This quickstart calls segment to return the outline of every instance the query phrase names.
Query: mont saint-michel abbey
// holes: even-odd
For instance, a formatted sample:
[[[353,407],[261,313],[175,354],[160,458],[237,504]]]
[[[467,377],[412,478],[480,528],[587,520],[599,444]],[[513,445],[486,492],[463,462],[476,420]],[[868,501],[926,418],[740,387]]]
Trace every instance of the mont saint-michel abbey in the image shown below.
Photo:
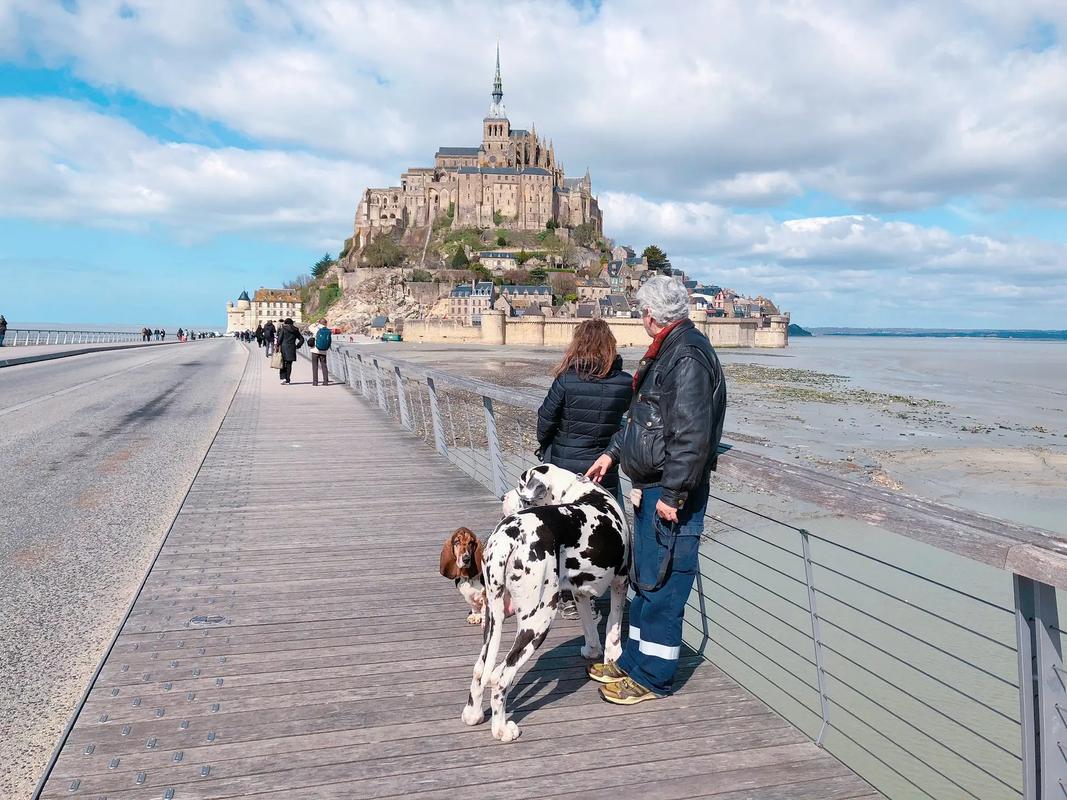
[[[493,227],[540,231],[551,223],[563,230],[590,223],[599,238],[602,233],[601,212],[592,191],[588,170],[582,178],[567,178],[550,141],[538,135],[535,126],[528,130],[512,128],[504,106],[498,47],[491,105],[483,121],[481,145],[468,147],[442,146],[437,150],[433,167],[412,167],[401,176],[400,186],[366,189],[357,208],[353,250],[362,250],[378,233],[429,225],[452,210],[452,227]]]

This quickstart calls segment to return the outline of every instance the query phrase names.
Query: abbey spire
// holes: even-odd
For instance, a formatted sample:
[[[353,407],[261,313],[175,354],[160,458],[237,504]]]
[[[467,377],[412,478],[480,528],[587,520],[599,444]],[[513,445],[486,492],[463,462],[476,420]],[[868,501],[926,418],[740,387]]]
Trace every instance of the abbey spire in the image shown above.
[[[487,118],[504,119],[507,117],[505,108],[502,102],[503,93],[501,76],[500,71],[500,62],[499,43],[496,50],[496,60],[495,75],[493,84],[492,101]]]

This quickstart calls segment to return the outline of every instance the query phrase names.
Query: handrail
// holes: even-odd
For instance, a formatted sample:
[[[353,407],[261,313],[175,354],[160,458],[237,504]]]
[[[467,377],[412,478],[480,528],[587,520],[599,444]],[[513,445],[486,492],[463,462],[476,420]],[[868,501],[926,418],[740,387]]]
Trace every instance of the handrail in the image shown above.
[[[800,466],[789,464],[726,443],[720,449],[719,472],[751,488],[811,503],[833,513],[862,520],[940,549],[1067,590],[1067,539],[1053,532],[980,514],[899,492],[893,492]],[[433,379],[439,386],[448,386],[528,410],[538,410],[543,398],[536,393],[503,387],[483,380],[458,375],[385,354],[381,349],[342,344],[339,350],[364,353],[369,357],[402,368],[407,375]]]
[[[1059,797],[1067,786],[1067,684],[1062,651],[1067,644],[1057,612],[1057,589],[1067,589],[1067,539],[1054,533],[839,478],[723,444],[714,499],[716,512],[707,515],[696,586],[688,601],[685,624],[698,651],[891,797],[969,797],[981,800],[1019,795],[1025,800]],[[500,494],[533,462],[532,414],[541,404],[541,393],[505,387],[396,358],[383,349],[342,344],[330,353],[331,369],[355,391],[482,484]],[[853,520],[946,552],[940,571],[923,550],[896,551],[841,524]],[[936,754],[910,743],[915,733],[929,740]],[[965,567],[953,557],[999,569]],[[1017,695],[1017,716],[1007,699]]]
[[[13,328],[9,326],[3,341],[3,347],[95,343],[108,343],[141,340],[142,334],[138,331],[99,331]]]

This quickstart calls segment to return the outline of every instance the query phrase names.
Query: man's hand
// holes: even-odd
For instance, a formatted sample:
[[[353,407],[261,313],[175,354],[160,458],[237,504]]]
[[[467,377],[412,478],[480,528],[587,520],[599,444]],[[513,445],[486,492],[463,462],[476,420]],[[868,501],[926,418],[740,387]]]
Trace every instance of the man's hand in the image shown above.
[[[600,483],[611,468],[613,463],[613,459],[608,454],[604,454],[599,457],[587,471],[585,475],[595,482]]]
[[[676,523],[678,522],[678,511],[676,508],[665,503],[661,500],[658,500],[656,507],[656,512],[662,519]]]

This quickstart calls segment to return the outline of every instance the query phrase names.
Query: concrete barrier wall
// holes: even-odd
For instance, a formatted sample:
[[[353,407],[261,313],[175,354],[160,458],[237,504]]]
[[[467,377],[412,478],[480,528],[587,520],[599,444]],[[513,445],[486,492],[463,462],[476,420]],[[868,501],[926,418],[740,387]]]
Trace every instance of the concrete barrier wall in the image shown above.
[[[452,321],[418,320],[405,322],[404,340],[415,342],[443,342],[447,341],[489,344],[507,344],[564,348],[571,342],[574,330],[583,320],[575,318],[507,318],[502,311],[488,311],[483,313],[481,327],[467,327]],[[788,343],[787,330],[782,324],[762,329],[756,319],[715,319],[695,323],[716,348],[786,347]],[[639,319],[605,318],[616,338],[619,347],[647,347],[651,341]]]
[[[410,320],[405,322],[403,335],[404,341],[429,343],[440,342],[481,343],[482,339],[481,329],[476,327],[462,325],[455,321],[423,320]]]

